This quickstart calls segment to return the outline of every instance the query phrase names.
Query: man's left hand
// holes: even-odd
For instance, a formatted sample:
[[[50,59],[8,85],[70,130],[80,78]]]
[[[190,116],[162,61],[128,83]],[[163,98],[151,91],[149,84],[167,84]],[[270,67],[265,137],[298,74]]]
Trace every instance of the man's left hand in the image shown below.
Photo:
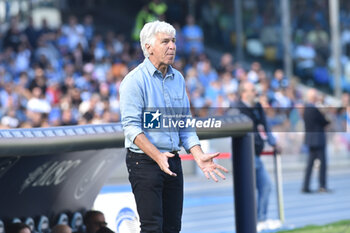
[[[220,176],[222,179],[226,179],[226,177],[220,172],[222,171],[226,173],[228,173],[228,170],[222,166],[217,164],[213,162],[213,158],[217,157],[220,153],[218,152],[215,153],[201,154],[196,161],[198,165],[201,169],[207,178],[208,179],[210,179],[210,177],[216,182],[218,182],[216,175]]]

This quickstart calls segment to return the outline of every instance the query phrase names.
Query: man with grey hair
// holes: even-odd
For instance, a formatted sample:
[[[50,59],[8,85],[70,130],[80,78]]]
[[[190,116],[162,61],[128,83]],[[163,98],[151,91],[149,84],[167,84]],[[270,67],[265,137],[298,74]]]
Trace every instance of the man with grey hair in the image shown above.
[[[195,160],[208,179],[218,181],[216,175],[224,179],[226,178],[219,170],[227,172],[225,168],[213,162],[213,158],[217,157],[219,153],[206,154],[202,151],[199,140],[195,131],[176,128],[170,129],[158,129],[150,130],[144,127],[145,109],[152,108],[161,108],[171,112],[183,115],[190,115],[190,106],[186,91],[184,79],[180,72],[172,67],[176,53],[175,36],[176,32],[173,26],[165,22],[156,21],[145,24],[140,34],[141,46],[146,59],[125,77],[120,87],[120,99],[121,119],[125,136],[125,146],[127,150],[126,162],[129,174],[129,179],[136,202],[141,224],[141,232],[154,232],[173,233],[181,231],[181,221],[183,201],[183,177],[181,163],[178,153],[181,145],[193,155]],[[158,120],[162,113],[157,111],[152,113],[152,121]]]

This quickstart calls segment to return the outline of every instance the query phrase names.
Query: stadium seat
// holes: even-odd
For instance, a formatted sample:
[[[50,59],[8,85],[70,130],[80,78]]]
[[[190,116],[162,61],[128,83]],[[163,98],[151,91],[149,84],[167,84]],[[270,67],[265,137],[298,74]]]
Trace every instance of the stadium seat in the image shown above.
[[[17,218],[13,218],[12,223],[18,223],[22,222],[21,219]]]
[[[269,61],[275,61],[277,56],[277,48],[275,46],[269,45],[271,46],[266,46],[265,49],[264,54],[264,58]]]
[[[30,227],[32,233],[36,232],[35,231],[35,223],[33,218],[29,217],[25,219],[24,222],[26,224]]]
[[[262,57],[260,56],[264,55],[264,47],[260,40],[254,39],[248,39],[246,44],[247,52],[251,55],[255,57]]]
[[[37,227],[37,231],[40,233],[49,233],[50,231],[50,229],[49,220],[47,216],[41,215],[43,216],[40,216]]]
[[[0,233],[5,233],[5,228],[4,224],[2,220],[0,220]]]
[[[69,219],[67,214],[63,213],[62,212],[59,216],[57,223],[57,225],[63,224],[65,225],[69,225]]]
[[[73,215],[71,222],[72,233],[73,232],[78,232],[82,231],[83,226],[84,228],[83,221],[83,217],[81,213],[79,212],[75,212]]]

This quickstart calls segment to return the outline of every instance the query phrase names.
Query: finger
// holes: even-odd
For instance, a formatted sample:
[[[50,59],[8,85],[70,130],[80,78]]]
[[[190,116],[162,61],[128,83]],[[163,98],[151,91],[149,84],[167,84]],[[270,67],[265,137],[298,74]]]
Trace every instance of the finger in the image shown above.
[[[176,155],[168,152],[167,152],[163,154],[167,155],[165,156],[169,158],[170,157],[174,157]]]
[[[175,177],[178,175],[176,173],[172,172],[169,168],[165,168],[163,171],[167,174],[171,176]]]
[[[216,168],[221,170],[227,173],[228,173],[228,170],[224,167],[220,165],[216,164]]]
[[[216,153],[209,154],[209,159],[212,159],[220,155],[220,152],[216,152]]]
[[[208,180],[210,179],[208,172],[204,172],[205,175]]]
[[[218,181],[216,177],[213,172],[210,172],[210,174],[212,178],[215,182],[219,182]]]
[[[227,178],[219,171],[215,169],[214,172],[224,180]]]

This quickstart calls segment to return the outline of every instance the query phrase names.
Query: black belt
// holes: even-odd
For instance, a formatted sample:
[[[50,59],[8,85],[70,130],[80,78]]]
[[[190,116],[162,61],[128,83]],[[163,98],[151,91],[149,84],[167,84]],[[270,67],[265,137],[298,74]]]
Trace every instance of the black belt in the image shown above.
[[[146,155],[148,154],[142,153],[138,153],[131,151],[128,147],[127,151],[128,149],[128,152],[136,155]],[[176,156],[180,155],[179,154],[178,151],[171,151],[173,152],[168,152],[174,154]]]
[[[173,152],[169,152],[175,155],[176,156],[180,155],[179,154],[178,151],[171,151]]]

